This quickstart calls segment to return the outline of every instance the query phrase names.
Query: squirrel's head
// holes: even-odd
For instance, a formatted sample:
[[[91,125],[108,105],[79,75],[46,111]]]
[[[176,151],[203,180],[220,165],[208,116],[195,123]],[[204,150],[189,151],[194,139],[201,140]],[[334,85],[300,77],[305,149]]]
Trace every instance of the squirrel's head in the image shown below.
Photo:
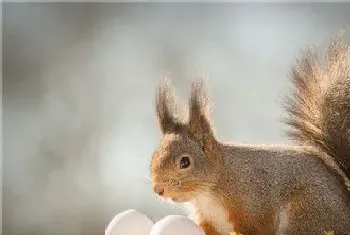
[[[212,127],[209,118],[209,113],[210,109],[208,96],[202,79],[198,79],[193,82],[191,87],[188,105],[189,112],[188,119],[181,118],[177,115],[176,108],[175,96],[168,80],[161,83],[158,89],[156,97],[156,111],[162,136],[161,142],[159,146],[152,156],[151,167],[151,175],[153,190],[163,198],[170,199],[176,202],[184,202],[189,201],[199,193],[203,192],[209,188],[214,187],[217,181],[217,173],[221,163],[221,158],[218,150],[218,146],[214,136]]]

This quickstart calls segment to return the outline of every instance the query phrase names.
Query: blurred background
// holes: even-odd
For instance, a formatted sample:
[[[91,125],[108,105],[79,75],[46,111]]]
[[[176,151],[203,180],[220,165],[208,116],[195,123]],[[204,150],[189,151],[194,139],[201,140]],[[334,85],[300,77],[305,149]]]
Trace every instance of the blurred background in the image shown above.
[[[207,74],[213,100],[215,104],[213,116],[217,137],[222,140],[233,140],[252,143],[288,143],[284,126],[280,121],[283,115],[281,102],[289,87],[288,72],[305,45],[323,45],[340,29],[350,30],[350,3],[303,4],[229,3],[216,4],[180,3],[2,3],[3,50],[3,235],[58,235],[103,234],[105,227],[115,214],[130,208],[137,209],[156,221],[170,213],[184,213],[179,207],[163,203],[153,194],[149,180],[149,167],[151,155],[159,143],[160,137],[154,111],[154,90],[163,75],[171,78],[181,101],[185,101],[190,81],[200,72]]]

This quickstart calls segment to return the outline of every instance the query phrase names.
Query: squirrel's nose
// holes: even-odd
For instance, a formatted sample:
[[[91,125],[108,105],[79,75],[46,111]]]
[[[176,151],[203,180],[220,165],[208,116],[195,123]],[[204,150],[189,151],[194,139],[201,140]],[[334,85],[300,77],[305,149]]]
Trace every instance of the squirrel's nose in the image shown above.
[[[164,191],[164,188],[161,186],[155,186],[154,188],[154,192],[160,195],[160,196],[163,195]]]

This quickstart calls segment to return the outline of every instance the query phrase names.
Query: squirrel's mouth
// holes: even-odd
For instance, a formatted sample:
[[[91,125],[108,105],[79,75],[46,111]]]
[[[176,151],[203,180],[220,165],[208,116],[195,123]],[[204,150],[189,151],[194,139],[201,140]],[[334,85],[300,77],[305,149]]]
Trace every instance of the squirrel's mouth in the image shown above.
[[[171,197],[167,199],[171,202],[178,203],[183,203],[191,201],[189,200],[184,197]]]
[[[161,200],[168,202],[181,203],[183,203],[191,201],[191,198],[184,196],[166,196],[162,195],[164,196],[160,196]]]
[[[168,185],[163,183],[153,182],[153,191],[159,196],[161,200],[170,202],[181,203],[188,202],[192,200],[195,192],[196,192],[196,188],[187,186],[183,187],[182,186],[184,185],[178,184],[176,186],[172,185]]]
[[[171,198],[170,199],[170,200],[177,203],[183,202],[187,201],[182,198],[177,197],[173,197]]]

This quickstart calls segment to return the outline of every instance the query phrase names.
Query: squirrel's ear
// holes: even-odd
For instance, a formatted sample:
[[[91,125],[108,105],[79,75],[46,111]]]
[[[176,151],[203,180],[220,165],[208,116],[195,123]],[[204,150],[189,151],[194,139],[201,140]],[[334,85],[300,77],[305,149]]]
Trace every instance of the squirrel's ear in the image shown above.
[[[199,142],[203,145],[205,145],[207,139],[213,137],[213,133],[212,128],[210,121],[210,115],[211,107],[210,102],[205,84],[202,78],[198,78],[192,83],[191,88],[189,102],[189,121],[188,125],[190,137]]]
[[[175,95],[173,90],[171,86],[171,83],[169,79],[163,79],[159,85],[156,94],[156,112],[160,128],[162,134],[168,133],[177,132],[183,129],[183,124],[175,117],[176,111],[176,106]]]

